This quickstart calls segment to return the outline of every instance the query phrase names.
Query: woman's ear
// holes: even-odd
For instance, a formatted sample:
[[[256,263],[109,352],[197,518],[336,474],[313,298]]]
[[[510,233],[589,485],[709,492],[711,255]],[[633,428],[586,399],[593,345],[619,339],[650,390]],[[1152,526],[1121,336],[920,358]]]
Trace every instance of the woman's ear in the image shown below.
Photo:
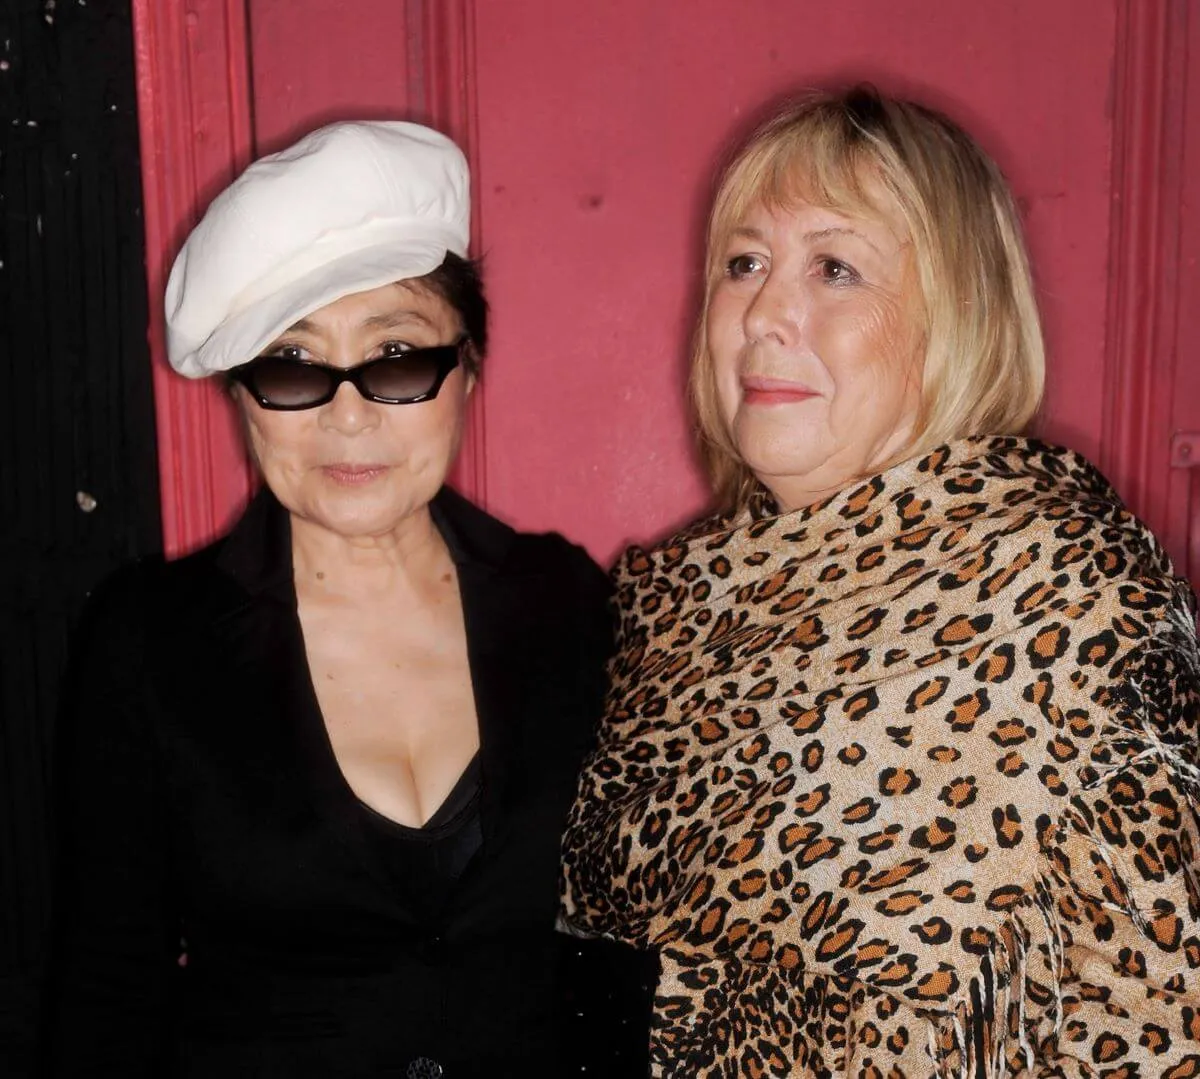
[[[467,362],[463,364],[465,376],[465,396],[469,398],[478,381],[479,373],[479,357],[475,349],[474,341],[468,340],[465,347],[466,357]]]

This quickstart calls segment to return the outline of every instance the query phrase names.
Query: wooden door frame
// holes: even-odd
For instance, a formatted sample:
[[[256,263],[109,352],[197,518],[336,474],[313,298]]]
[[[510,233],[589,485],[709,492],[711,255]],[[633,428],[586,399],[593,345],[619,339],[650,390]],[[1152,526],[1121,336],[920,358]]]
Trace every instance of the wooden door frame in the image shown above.
[[[1170,417],[1176,365],[1185,353],[1200,354],[1200,341],[1184,342],[1177,333],[1181,258],[1178,222],[1185,195],[1184,148],[1188,139],[1198,139],[1185,123],[1185,90],[1189,64],[1188,47],[1197,27],[1189,27],[1188,0],[1120,0],[1118,14],[1114,79],[1110,237],[1100,467],[1137,513],[1151,525],[1183,572],[1187,572],[1189,529],[1200,531],[1200,507],[1191,507],[1192,522],[1174,511],[1180,501],[1187,501],[1191,478],[1187,471],[1172,467]],[[1195,427],[1200,430],[1200,402],[1196,402]]]

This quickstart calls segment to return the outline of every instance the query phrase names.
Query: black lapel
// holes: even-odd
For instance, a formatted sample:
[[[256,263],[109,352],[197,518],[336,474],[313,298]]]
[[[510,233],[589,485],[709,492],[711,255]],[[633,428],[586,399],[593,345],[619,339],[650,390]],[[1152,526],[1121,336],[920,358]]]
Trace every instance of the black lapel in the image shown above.
[[[226,590],[212,617],[213,645],[224,652],[233,674],[231,707],[239,709],[239,736],[251,758],[274,766],[261,768],[265,807],[283,817],[284,828],[309,824],[347,850],[351,859],[390,894],[392,887],[366,839],[354,798],[337,767],[311,682],[297,606],[292,567],[290,521],[286,511],[264,487],[220,547],[215,559],[218,569],[237,587]]]
[[[530,604],[529,569],[512,556],[516,533],[447,488],[432,502],[433,515],[456,563],[464,612],[469,659],[480,732],[482,775],[482,820],[485,844],[503,828],[513,796],[522,789],[527,754],[523,743],[526,712],[534,706],[526,673],[532,649],[539,647],[534,635],[541,620]]]

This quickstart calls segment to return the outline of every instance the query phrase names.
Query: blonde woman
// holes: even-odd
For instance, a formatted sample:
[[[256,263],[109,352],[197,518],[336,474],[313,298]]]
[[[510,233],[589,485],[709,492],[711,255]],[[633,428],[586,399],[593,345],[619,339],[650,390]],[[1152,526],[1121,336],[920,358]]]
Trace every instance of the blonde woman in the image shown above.
[[[860,89],[792,106],[753,136],[723,177],[708,228],[706,293],[691,371],[697,420],[722,511],[649,550],[632,548],[616,571],[621,624],[601,745],[588,761],[565,841],[564,917],[574,928],[655,949],[661,962],[650,1057],[654,1076],[1180,1076],[1200,1073],[1200,896],[1196,883],[1200,677],[1191,595],[1155,541],[1091,465],[1074,453],[1022,437],[1043,389],[1043,345],[1014,201],[996,167],[961,129],[931,110]]]

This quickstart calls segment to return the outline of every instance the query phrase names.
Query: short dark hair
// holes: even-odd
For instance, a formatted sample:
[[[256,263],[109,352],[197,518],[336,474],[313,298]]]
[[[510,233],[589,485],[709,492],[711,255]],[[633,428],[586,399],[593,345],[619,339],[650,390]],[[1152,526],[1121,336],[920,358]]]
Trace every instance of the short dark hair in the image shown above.
[[[463,329],[471,344],[464,354],[464,364],[469,374],[478,375],[481,361],[486,353],[488,338],[488,304],[484,294],[481,261],[465,259],[448,251],[441,265],[430,273],[413,280],[425,286],[448,303],[459,314]]]
[[[442,262],[435,270],[418,278],[404,279],[408,282],[420,283],[448,304],[459,316],[463,331],[470,341],[470,347],[463,351],[463,365],[469,375],[478,376],[482,359],[486,352],[488,340],[488,319],[489,307],[483,290],[481,261],[465,259],[448,251]],[[237,383],[226,374],[227,387],[232,393]]]

